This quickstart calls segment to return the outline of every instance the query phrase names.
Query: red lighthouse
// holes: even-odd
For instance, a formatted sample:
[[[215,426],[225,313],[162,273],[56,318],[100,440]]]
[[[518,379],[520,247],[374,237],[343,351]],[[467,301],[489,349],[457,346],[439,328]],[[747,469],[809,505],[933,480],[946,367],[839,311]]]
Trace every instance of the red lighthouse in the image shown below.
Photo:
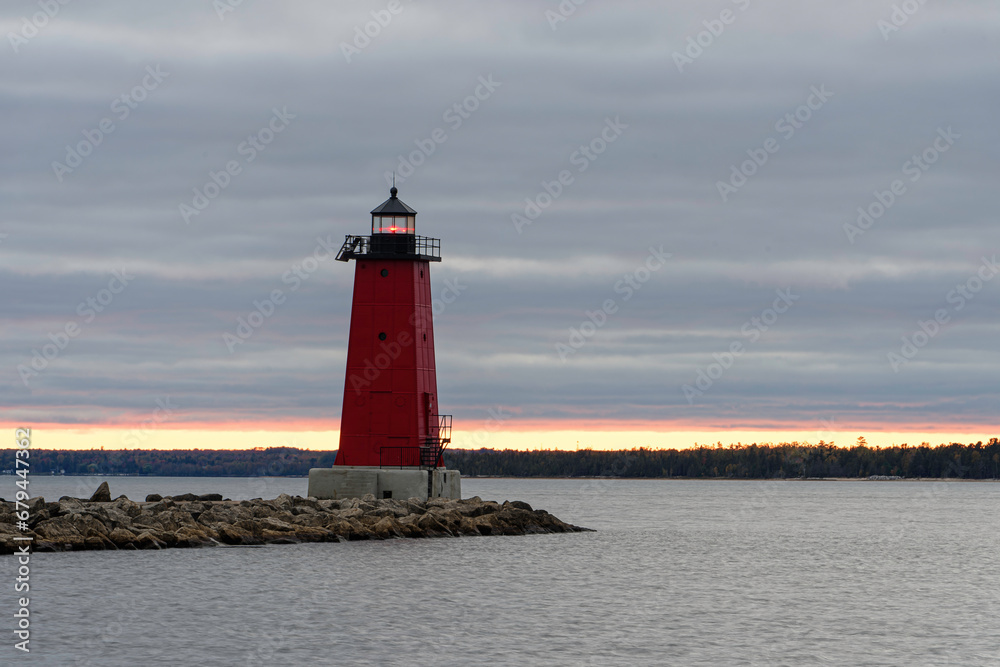
[[[417,212],[397,198],[397,188],[391,187],[390,198],[371,211],[371,236],[348,236],[336,259],[356,262],[339,449],[332,472],[323,473],[327,478],[349,468],[366,472],[394,470],[391,474],[378,475],[373,492],[388,498],[401,490],[389,488],[404,479],[404,492],[409,493],[412,478],[399,475],[400,470],[421,471],[427,487],[422,495],[453,495],[458,493],[458,471],[441,471],[443,450],[451,440],[451,416],[439,414],[435,363],[430,268],[432,262],[440,262],[440,240],[416,235],[415,222]],[[340,497],[349,495],[343,484],[355,489],[355,480],[370,478],[353,474],[350,484],[337,482],[338,489],[322,491],[315,485],[310,471],[310,495]]]

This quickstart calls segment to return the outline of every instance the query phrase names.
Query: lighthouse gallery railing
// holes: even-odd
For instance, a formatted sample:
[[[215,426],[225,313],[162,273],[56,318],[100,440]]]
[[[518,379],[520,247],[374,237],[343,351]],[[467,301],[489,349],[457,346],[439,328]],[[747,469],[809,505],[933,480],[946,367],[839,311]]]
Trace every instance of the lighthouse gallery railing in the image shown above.
[[[346,235],[345,241],[336,258],[339,261],[346,262],[350,260],[370,256],[374,258],[386,258],[397,257],[402,258],[413,257],[429,261],[440,261],[440,239],[422,236],[416,236],[408,234],[379,234],[378,243],[374,244],[371,236]]]

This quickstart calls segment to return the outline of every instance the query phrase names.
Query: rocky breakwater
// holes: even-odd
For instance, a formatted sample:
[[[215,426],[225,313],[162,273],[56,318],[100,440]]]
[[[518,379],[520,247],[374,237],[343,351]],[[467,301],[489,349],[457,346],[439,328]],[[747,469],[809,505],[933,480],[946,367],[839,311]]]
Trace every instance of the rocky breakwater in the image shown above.
[[[376,499],[371,494],[360,499],[320,500],[283,494],[272,500],[225,500],[219,495],[148,496],[146,502],[135,502],[122,495],[112,501],[105,482],[91,500],[64,497],[53,503],[39,497],[28,500],[28,530],[18,529],[14,502],[0,502],[0,554],[12,554],[21,543],[12,538],[33,536],[33,552],[51,551],[125,549],[159,549],[175,547],[237,546],[399,538],[417,538],[578,532],[589,530],[562,522],[551,514],[519,501],[498,503],[477,497],[461,500]]]

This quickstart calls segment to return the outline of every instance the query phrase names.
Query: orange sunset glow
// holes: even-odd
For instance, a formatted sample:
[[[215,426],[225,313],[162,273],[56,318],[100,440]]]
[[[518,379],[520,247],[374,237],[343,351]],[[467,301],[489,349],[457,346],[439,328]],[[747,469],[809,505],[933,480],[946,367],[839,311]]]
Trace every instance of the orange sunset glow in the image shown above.
[[[985,442],[996,435],[996,430],[987,425],[971,428],[919,428],[909,429],[845,428],[838,424],[810,424],[797,428],[753,428],[745,426],[715,428],[687,425],[682,427],[653,423],[638,424],[541,422],[505,425],[497,429],[495,423],[483,422],[478,429],[455,428],[451,447],[459,449],[510,449],[529,450],[550,449],[567,450],[586,449],[611,450],[644,447],[658,449],[685,449],[700,445],[797,442],[815,444],[821,441],[843,447],[854,445],[859,437],[864,437],[869,446],[911,445]],[[3,425],[11,434],[20,426],[31,426],[34,447],[48,449],[251,449],[257,447],[290,447],[318,451],[336,450],[340,434],[335,425],[318,422],[293,424],[277,422],[251,424],[206,423],[164,427],[144,421],[128,426],[100,425],[88,426],[56,424],[21,425],[10,423]]]

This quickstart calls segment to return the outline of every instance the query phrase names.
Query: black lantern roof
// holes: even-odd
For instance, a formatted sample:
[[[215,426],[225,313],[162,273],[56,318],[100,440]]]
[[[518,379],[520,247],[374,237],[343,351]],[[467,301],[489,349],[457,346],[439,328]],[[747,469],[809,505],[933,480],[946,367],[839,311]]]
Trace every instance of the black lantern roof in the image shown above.
[[[398,189],[394,185],[390,191],[391,197],[376,208],[370,212],[373,215],[417,215],[416,211],[397,198]]]

